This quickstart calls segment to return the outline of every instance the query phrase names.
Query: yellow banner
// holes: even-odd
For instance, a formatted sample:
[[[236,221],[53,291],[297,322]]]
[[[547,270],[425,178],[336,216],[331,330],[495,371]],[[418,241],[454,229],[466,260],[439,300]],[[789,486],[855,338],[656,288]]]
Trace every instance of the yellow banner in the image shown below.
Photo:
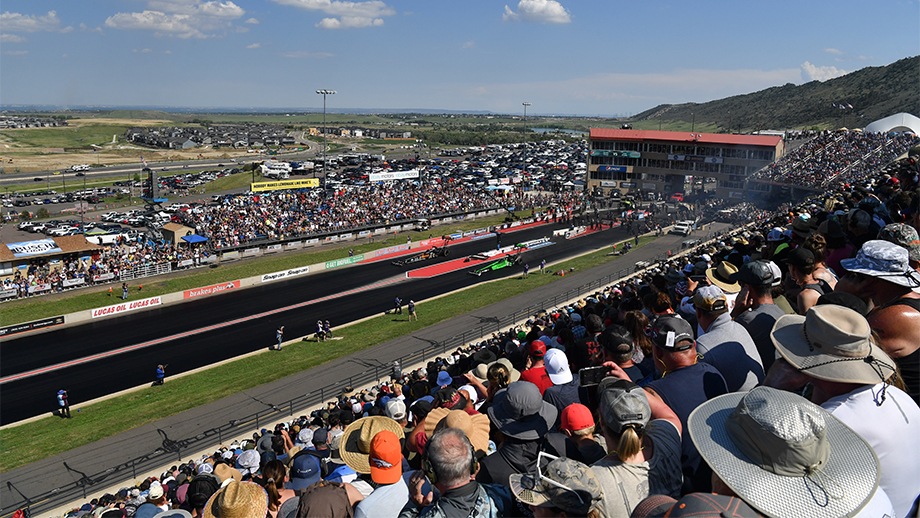
[[[305,178],[307,179],[284,180],[265,182],[257,182],[251,183],[250,191],[257,192],[279,190],[291,189],[314,188],[319,187],[319,179],[315,178]]]

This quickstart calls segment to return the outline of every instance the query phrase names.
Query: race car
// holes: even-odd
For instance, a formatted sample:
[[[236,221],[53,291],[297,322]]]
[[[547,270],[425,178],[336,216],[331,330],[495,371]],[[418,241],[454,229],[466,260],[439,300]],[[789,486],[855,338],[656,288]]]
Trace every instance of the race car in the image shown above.
[[[393,261],[392,264],[399,266],[403,266],[412,263],[449,255],[449,250],[445,247],[439,247],[435,246],[427,250]]]
[[[515,265],[520,264],[521,260],[520,254],[511,256],[511,255],[499,259],[481,267],[468,272],[473,275],[480,276],[484,273],[498,270]]]

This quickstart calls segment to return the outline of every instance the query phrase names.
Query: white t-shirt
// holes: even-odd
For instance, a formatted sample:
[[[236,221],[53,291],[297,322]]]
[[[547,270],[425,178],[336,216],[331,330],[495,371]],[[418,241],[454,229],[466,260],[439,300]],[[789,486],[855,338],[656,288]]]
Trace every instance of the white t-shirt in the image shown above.
[[[851,392],[828,400],[821,406],[866,440],[874,450],[879,459],[881,467],[880,487],[886,492],[898,517],[906,517],[914,501],[920,493],[920,449],[917,442],[920,437],[920,408],[904,391],[889,385],[885,390],[885,399],[880,406],[875,403],[880,397],[883,385],[862,386]]]

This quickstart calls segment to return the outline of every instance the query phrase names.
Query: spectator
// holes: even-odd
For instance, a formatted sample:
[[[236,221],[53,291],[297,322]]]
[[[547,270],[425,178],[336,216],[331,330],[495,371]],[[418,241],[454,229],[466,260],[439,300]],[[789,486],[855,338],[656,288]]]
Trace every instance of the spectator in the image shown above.
[[[800,289],[796,299],[796,310],[798,314],[803,315],[813,306],[817,303],[817,299],[822,295],[832,291],[828,285],[817,278],[815,271],[815,258],[813,253],[805,247],[798,247],[790,253],[786,260],[789,271],[789,277]]]
[[[709,490],[709,473],[689,439],[686,423],[691,412],[702,403],[728,391],[724,378],[715,367],[707,363],[697,361],[696,343],[689,323],[678,316],[667,315],[659,318],[652,324],[651,333],[654,344],[653,355],[661,377],[649,383],[645,388],[661,397],[665,404],[675,412],[681,422],[682,436],[681,447],[682,451],[681,462],[684,473],[685,492]]]
[[[485,484],[476,481],[480,466],[475,457],[472,444],[466,434],[461,430],[453,428],[444,428],[433,435],[427,446],[424,471],[415,472],[410,479],[410,501],[400,516],[428,518],[465,518],[476,513],[481,516],[508,516],[513,504],[510,492],[506,486],[497,484]],[[426,477],[439,492],[439,496],[436,500],[432,492],[422,493],[423,484]]]
[[[773,326],[777,319],[786,313],[774,303],[771,287],[776,280],[772,269],[767,261],[752,261],[741,266],[736,278],[742,287],[732,312],[734,321],[741,325],[748,332],[756,347],[764,372],[768,371],[776,356],[776,352],[770,337]]]
[[[409,499],[408,487],[402,475],[402,469],[403,459],[398,435],[386,429],[377,432],[372,439],[369,446],[369,474],[375,486],[373,492],[358,504],[355,510],[355,517],[359,518],[375,516],[396,518]]]
[[[638,382],[644,379],[647,374],[634,362],[635,354],[635,349],[632,338],[628,330],[624,327],[617,324],[613,324],[606,329],[600,336],[599,340],[604,352],[604,361],[615,363],[626,372],[629,378]]]
[[[186,502],[184,507],[197,517],[202,516],[202,510],[212,495],[220,489],[220,480],[215,476],[211,474],[200,474],[193,477],[189,483],[186,493]],[[226,466],[226,464],[219,464],[219,466]]]
[[[336,482],[320,481],[305,489],[299,499],[296,518],[326,517],[331,518],[351,518],[354,514],[354,507],[363,500],[363,495],[350,484]],[[260,516],[255,514],[246,516]]]
[[[554,406],[542,400],[538,388],[533,384],[523,380],[513,383],[496,394],[488,412],[491,422],[501,435],[501,443],[495,454],[490,455],[482,460],[477,480],[484,483],[497,483],[507,486],[509,474],[531,472],[543,437],[551,428],[556,421],[558,412]]]
[[[570,404],[579,402],[578,381],[573,375],[565,352],[558,349],[551,349],[544,355],[544,367],[553,385],[547,388],[543,394],[543,400],[553,405],[559,413]]]
[[[570,516],[581,516],[591,518],[601,518],[612,515],[606,511],[603,497],[604,491],[599,480],[587,465],[572,459],[555,457],[541,452],[541,459],[550,459],[543,469],[538,459],[536,473],[512,475],[510,481],[511,491],[517,499],[528,506],[535,516],[561,517]]]
[[[896,363],[904,380],[906,391],[916,402],[920,402],[920,292],[920,274],[908,265],[909,255],[906,249],[887,241],[874,240],[866,242],[854,258],[841,261],[841,265],[848,272],[838,285],[840,289],[858,296],[874,305],[867,318],[871,327],[878,337],[878,344]]]
[[[703,355],[701,360],[714,366],[725,378],[729,391],[739,391],[750,390],[764,379],[764,371],[759,352],[750,335],[744,327],[731,319],[728,310],[728,304],[725,295],[718,286],[707,286],[697,289],[694,298],[697,320],[702,331],[697,340],[697,352]]]
[[[554,385],[547,373],[544,363],[544,356],[547,351],[545,343],[540,340],[532,340],[528,346],[528,361],[529,367],[521,373],[521,380],[530,382],[537,386],[541,395],[545,393],[546,389]]]
[[[288,500],[296,497],[295,491],[285,488],[285,480],[287,477],[287,469],[281,461],[273,460],[266,463],[262,470],[262,475],[258,481],[266,491],[268,498],[268,510],[271,518],[275,518],[279,515],[280,508],[283,503]]]
[[[690,418],[690,437],[713,471],[713,491],[719,494],[739,497],[752,507],[769,516],[839,517],[855,515],[858,510],[865,516],[895,516],[887,494],[878,486],[879,470],[878,460],[864,440],[827,412],[797,395],[767,387],[758,387],[747,393],[729,393],[702,404]]]
[[[864,317],[855,310],[830,304],[816,306],[804,316],[790,315],[778,319],[772,337],[783,360],[777,360],[783,373],[771,372],[771,385],[779,388],[796,389],[808,382],[813,388],[809,397],[812,402],[821,406],[862,437],[875,451],[881,466],[880,484],[889,497],[898,516],[907,516],[920,493],[920,464],[915,456],[907,455],[900,447],[904,437],[920,437],[920,407],[905,393],[887,382],[895,372],[893,360],[872,341],[872,330]]]
[[[626,516],[650,493],[680,496],[682,481],[682,471],[680,459],[681,442],[681,424],[676,414],[656,396],[646,392],[629,380],[611,376],[602,380],[598,388],[600,424],[606,441],[607,456],[592,465],[592,470],[604,488],[611,488],[604,496],[605,507],[612,516]],[[625,374],[610,362],[611,372],[616,376]],[[617,492],[611,489],[620,488]]]

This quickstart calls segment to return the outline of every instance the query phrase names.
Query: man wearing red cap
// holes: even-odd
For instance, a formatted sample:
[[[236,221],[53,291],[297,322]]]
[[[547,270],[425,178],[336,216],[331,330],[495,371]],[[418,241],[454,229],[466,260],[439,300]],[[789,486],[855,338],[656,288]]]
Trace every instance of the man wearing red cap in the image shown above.
[[[542,396],[546,390],[554,384],[548,374],[544,365],[544,356],[546,353],[546,345],[541,340],[533,340],[527,348],[530,367],[522,372],[520,379],[524,381],[529,381],[538,387]]]

